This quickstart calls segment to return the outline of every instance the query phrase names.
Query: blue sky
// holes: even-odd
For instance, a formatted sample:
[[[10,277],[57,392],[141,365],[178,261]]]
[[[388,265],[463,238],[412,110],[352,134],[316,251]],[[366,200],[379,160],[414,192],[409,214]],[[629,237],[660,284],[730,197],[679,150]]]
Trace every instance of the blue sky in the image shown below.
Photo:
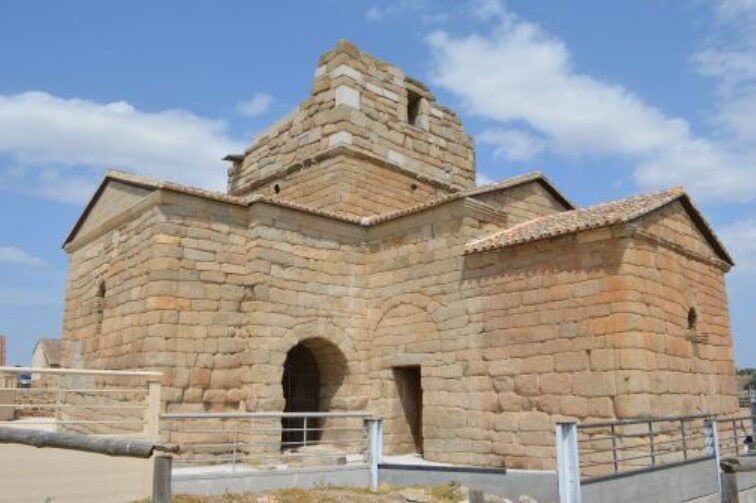
[[[756,0],[527,1],[329,0],[301,2],[201,1],[124,2],[19,0],[2,2],[0,14],[0,332],[8,337],[10,363],[27,363],[35,340],[60,335],[67,259],[60,246],[106,168],[115,168],[217,189],[224,187],[226,166],[219,158],[248,144],[252,136],[308,96],[317,58],[343,37],[431,85],[439,101],[459,111],[467,129],[476,138],[478,170],[483,180],[493,180],[536,169],[544,171],[574,202],[585,205],[670,185],[685,185],[729,247],[739,265],[727,276],[738,365],[756,367],[756,344],[750,335],[756,318],[751,300],[756,292],[756,70]]]

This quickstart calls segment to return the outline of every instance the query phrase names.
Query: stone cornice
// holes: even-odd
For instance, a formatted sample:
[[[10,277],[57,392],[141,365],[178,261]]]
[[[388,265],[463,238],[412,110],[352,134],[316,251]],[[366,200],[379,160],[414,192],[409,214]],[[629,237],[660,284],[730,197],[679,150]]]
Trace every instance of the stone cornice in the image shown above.
[[[244,196],[255,189],[296,172],[316,165],[325,160],[341,156],[349,157],[369,162],[394,171],[408,177],[446,191],[452,193],[465,190],[465,188],[456,186],[429,176],[424,175],[381,158],[371,153],[349,145],[338,145],[338,146],[326,149],[314,155],[281,168],[265,176],[250,182],[244,186],[243,190],[237,190],[231,194],[238,196]]]

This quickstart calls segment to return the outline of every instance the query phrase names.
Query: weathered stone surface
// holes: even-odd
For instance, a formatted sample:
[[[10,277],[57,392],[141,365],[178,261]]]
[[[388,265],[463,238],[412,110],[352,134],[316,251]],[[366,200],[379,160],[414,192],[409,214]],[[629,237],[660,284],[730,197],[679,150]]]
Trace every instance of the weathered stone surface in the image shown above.
[[[312,97],[253,144],[229,172],[230,194],[252,196],[251,200],[165,184],[112,178],[66,246],[70,259],[64,326],[64,365],[94,368],[150,368],[164,371],[166,410],[282,410],[286,404],[281,384],[288,351],[302,342],[320,368],[320,409],[369,411],[384,419],[387,453],[415,452],[409,372],[419,372],[422,388],[423,452],[432,461],[527,468],[554,468],[554,424],[560,420],[608,420],[651,415],[734,412],[738,405],[724,276],[727,265],[679,200],[636,220],[632,229],[616,226],[475,253],[464,252],[468,241],[569,209],[569,204],[541,176],[518,177],[488,189],[459,193],[474,181],[473,146],[453,112],[437,105],[428,90],[396,69],[343,44],[322,58]],[[408,124],[406,113],[410,91],[421,97],[420,122]],[[337,107],[335,89],[355,89],[360,99],[345,90]],[[327,154],[329,138],[338,140],[339,152]],[[696,309],[696,327],[688,327],[688,310]]]

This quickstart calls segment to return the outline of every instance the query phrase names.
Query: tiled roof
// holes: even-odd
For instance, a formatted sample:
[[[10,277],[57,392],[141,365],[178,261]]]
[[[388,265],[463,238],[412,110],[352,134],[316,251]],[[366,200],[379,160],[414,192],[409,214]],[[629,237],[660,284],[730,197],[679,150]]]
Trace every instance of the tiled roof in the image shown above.
[[[513,177],[508,178],[502,181],[473,188],[449,194],[418,204],[390,212],[369,216],[362,219],[363,224],[368,225],[379,223],[434,207],[447,202],[467,197],[471,197],[490,192],[502,190],[518,186],[529,182],[538,181],[542,183],[562,201],[569,208],[575,207],[555,189],[542,173],[536,171]]]
[[[702,229],[707,239],[725,261],[734,264],[706,221],[682,188],[676,187],[668,190],[631,197],[586,208],[569,210],[528,221],[516,226],[470,242],[466,245],[466,253],[474,253],[631,221],[649,213],[679,198],[694,220]],[[321,209],[314,208],[281,198],[257,194],[244,197],[234,196],[117,171],[110,171],[103,182],[66,242],[72,240],[78,228],[109,180],[116,180],[153,189],[160,188],[241,206],[247,206],[256,202],[263,202],[366,227],[419,212],[456,200],[505,189],[536,181],[542,184],[568,207],[575,207],[559,193],[542,173],[534,172],[506,179],[500,182],[453,193],[399,210],[363,217],[358,217]]]
[[[534,171],[525,174],[512,177],[493,183],[477,187],[463,191],[464,196],[474,196],[515,187],[521,185],[535,181],[540,183],[568,209],[574,209],[575,205],[558,190],[542,172],[538,171]]]
[[[466,245],[466,253],[474,253],[573,233],[632,221],[649,213],[679,198],[687,196],[682,188],[677,187],[666,190],[632,197],[580,209],[557,213],[531,220],[510,228],[470,242]]]
[[[258,194],[253,194],[244,198],[245,204],[248,205],[258,202],[264,202],[273,205],[291,209],[342,221],[360,225],[364,225],[363,218],[311,207],[297,203],[293,201],[282,198],[269,196]]]
[[[368,226],[380,223],[435,207],[442,204],[462,198],[513,187],[534,181],[541,181],[556,191],[541,172],[534,172],[519,176],[509,178],[499,182],[442,196],[428,201],[394,211],[362,217],[351,216],[336,212],[314,208],[281,198],[258,194],[254,194],[247,196],[234,196],[212,191],[160,180],[124,172],[111,170],[107,173],[103,184],[109,180],[115,180],[154,189],[166,189],[181,193],[244,206],[259,202],[263,202],[327,217],[351,223]],[[71,241],[74,232],[67,241]],[[97,198],[97,193],[91,202]]]
[[[120,171],[110,170],[105,177],[105,181],[109,180],[114,180],[155,189],[167,189],[186,194],[199,196],[207,199],[211,199],[241,205],[245,204],[244,198],[228,195],[224,193],[193,187],[134,174]]]

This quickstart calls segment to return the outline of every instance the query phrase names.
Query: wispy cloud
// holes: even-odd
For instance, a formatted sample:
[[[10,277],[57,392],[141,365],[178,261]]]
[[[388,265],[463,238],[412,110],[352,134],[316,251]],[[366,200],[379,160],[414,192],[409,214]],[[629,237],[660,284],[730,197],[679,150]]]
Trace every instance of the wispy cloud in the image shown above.
[[[494,156],[511,161],[525,161],[533,158],[543,151],[547,146],[547,142],[543,139],[524,130],[512,129],[490,129],[482,132],[475,137],[480,143],[493,145],[494,149]]]
[[[237,111],[241,114],[250,117],[256,117],[267,113],[275,100],[274,97],[266,93],[256,93],[253,97],[245,101],[240,102],[237,106]]]
[[[381,22],[400,15],[411,14],[425,24],[433,24],[442,22],[448,19],[448,15],[446,13],[436,9],[431,0],[399,0],[391,2],[383,2],[368,9],[365,13],[365,17],[370,21],[377,22]]]
[[[221,159],[225,154],[239,150],[242,144],[229,137],[224,121],[207,119],[182,110],[142,111],[125,102],[101,103],[83,99],[65,99],[42,92],[29,92],[15,95],[0,95],[0,155],[9,160],[8,165],[14,168],[0,172],[4,186],[64,201],[82,202],[82,193],[88,193],[104,168],[117,168],[212,189],[222,189],[225,184],[225,170]]]
[[[749,275],[756,274],[756,217],[752,217],[734,223],[722,229],[720,233],[721,237],[732,254],[737,266],[735,270],[738,275],[748,274]]]
[[[43,259],[30,254],[27,252],[15,246],[0,246],[0,263],[8,263],[18,265],[34,267],[44,267],[49,265],[48,262]]]
[[[547,150],[559,156],[574,158],[622,157],[634,165],[634,179],[642,187],[657,187],[685,183],[697,196],[710,199],[747,201],[756,197],[756,178],[753,173],[756,162],[756,150],[752,143],[727,141],[695,134],[686,119],[667,115],[622,85],[594,77],[577,69],[568,48],[562,41],[539,26],[506,10],[503,3],[490,0],[476,2],[478,17],[494,20],[494,27],[487,32],[459,35],[440,30],[429,35],[427,39],[432,51],[432,81],[456,95],[468,113],[496,121],[500,126],[482,134],[481,140],[496,145],[498,156],[514,159],[524,159]],[[756,131],[753,114],[741,115],[745,130]]]

